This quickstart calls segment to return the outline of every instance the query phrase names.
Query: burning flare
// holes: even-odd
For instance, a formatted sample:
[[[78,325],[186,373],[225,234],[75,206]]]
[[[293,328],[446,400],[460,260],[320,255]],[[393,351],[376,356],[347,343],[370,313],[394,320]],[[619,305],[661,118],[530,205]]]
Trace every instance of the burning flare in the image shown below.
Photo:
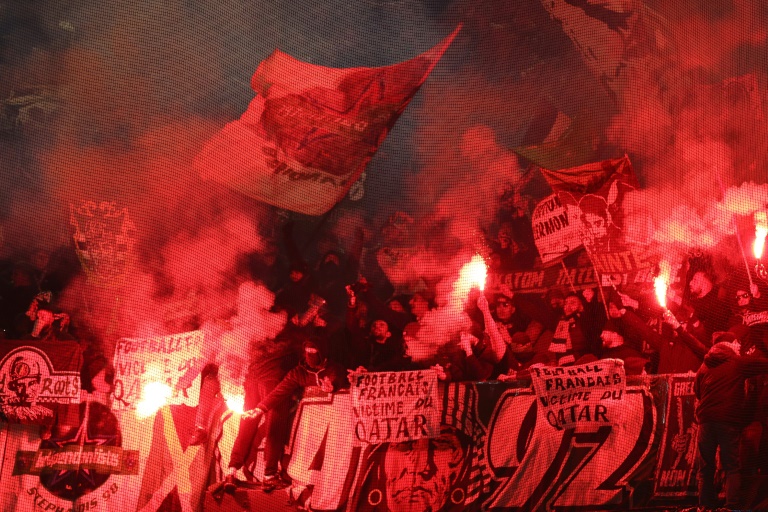
[[[479,288],[480,292],[484,290],[487,274],[487,267],[482,257],[478,254],[476,254],[469,263],[463,266],[460,272],[459,282],[463,284],[466,287],[467,291],[475,286]]]
[[[468,299],[469,293],[475,287],[482,291],[484,290],[487,273],[487,267],[483,258],[479,254],[475,254],[470,261],[461,267],[457,280],[453,283],[448,304],[449,309],[455,312],[460,312]]]
[[[142,419],[152,416],[162,407],[166,405],[173,392],[172,388],[162,381],[163,374],[163,370],[161,366],[157,364],[151,364],[147,366],[143,383],[141,394],[141,398],[136,405],[136,414],[137,418]]]
[[[479,254],[475,254],[469,262],[463,265],[459,273],[459,277],[453,285],[453,289],[450,300],[450,305],[456,312],[462,309],[471,289],[477,287],[480,291],[484,290],[487,273],[487,267],[483,258]]]
[[[235,413],[242,415],[244,412],[244,395],[239,394],[235,395],[223,394],[228,409]]]
[[[659,263],[659,273],[654,280],[654,285],[656,297],[658,302],[661,307],[666,309],[667,305],[666,302],[666,298],[671,271],[671,267],[668,261],[664,260]]]
[[[142,398],[136,405],[136,416],[140,419],[146,418],[153,415],[162,407],[167,404],[168,400],[172,394],[172,390],[170,386],[161,382],[153,381],[145,384],[142,390]]]
[[[755,227],[755,239],[753,247],[753,252],[756,259],[760,260],[764,249],[766,236],[768,233],[768,219],[765,211],[758,211],[754,213]]]
[[[234,413],[241,415],[244,413],[244,402],[243,385],[241,376],[241,372],[244,368],[246,363],[238,356],[232,355],[228,355],[220,368],[220,391],[228,409]]]

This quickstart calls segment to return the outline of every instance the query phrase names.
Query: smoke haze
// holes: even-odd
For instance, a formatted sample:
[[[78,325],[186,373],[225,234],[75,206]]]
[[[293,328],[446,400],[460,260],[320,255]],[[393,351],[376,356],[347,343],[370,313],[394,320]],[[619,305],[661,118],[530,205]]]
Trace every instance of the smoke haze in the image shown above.
[[[628,152],[643,187],[626,199],[628,237],[682,253],[692,247],[713,251],[733,236],[735,225],[748,232],[748,217],[768,204],[765,176],[766,7],[762,1],[699,2],[649,1],[647,5],[664,25],[651,25],[657,18],[643,18],[658,36],[639,52],[643,59],[616,97],[601,84],[560,25],[538,2],[458,1],[266,2],[231,0],[212,2],[152,1],[139,4],[49,0],[7,4],[0,9],[0,30],[7,35],[0,43],[0,98],[5,98],[0,125],[0,220],[3,258],[17,258],[35,248],[71,247],[70,205],[106,200],[127,209],[136,227],[135,263],[130,286],[117,291],[77,280],[65,294],[65,304],[77,304],[88,294],[90,310],[109,312],[97,320],[108,331],[112,312],[118,310],[123,336],[158,335],[168,305],[192,299],[211,318],[232,310],[242,278],[242,256],[272,251],[275,218],[271,208],[195,176],[190,162],[203,143],[227,122],[240,116],[254,95],[248,84],[257,64],[277,48],[309,63],[334,67],[381,66],[408,59],[430,48],[461,21],[466,25],[378,151],[366,173],[365,195],[359,202],[346,202],[324,226],[346,247],[364,227],[369,245],[375,244],[379,226],[395,211],[406,211],[416,218],[413,274],[434,282],[452,283],[475,252],[478,228],[492,227],[504,190],[516,189],[531,201],[549,193],[541,179],[510,148],[525,144],[536,122],[556,111],[573,117],[587,109],[604,137],[594,158],[614,158]],[[723,81],[744,76],[738,95]]]

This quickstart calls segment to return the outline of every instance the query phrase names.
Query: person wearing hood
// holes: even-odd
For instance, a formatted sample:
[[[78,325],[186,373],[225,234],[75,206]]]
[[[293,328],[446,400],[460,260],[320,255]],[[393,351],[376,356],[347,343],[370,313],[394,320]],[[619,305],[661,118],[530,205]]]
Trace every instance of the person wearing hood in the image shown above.
[[[288,281],[276,294],[274,302],[274,306],[276,310],[285,310],[290,318],[305,311],[312,294],[311,275],[307,264],[301,260],[296,260],[291,263],[289,267]]]
[[[730,312],[729,304],[721,298],[721,287],[715,283],[715,278],[711,273],[703,270],[697,270],[692,276],[688,286],[690,292],[687,303],[693,309],[693,314],[688,321],[689,325],[689,332],[700,339],[710,339],[715,332],[725,331],[728,326],[728,319]]]
[[[302,361],[287,373],[276,387],[253,408],[244,413],[242,417],[258,424],[263,416],[270,411],[287,411],[287,405],[296,391],[314,386],[326,393],[332,393],[349,386],[346,376],[345,368],[327,357],[328,349],[326,341],[320,337],[313,337],[303,343],[303,352]],[[265,475],[262,483],[264,492],[270,492],[289,484],[285,465],[280,475],[272,468],[265,468]],[[267,434],[265,443],[274,453],[282,453],[285,438],[288,432],[272,432]],[[234,475],[237,468],[231,468],[225,480],[225,490],[232,492],[235,487]]]
[[[714,482],[717,465],[716,454],[719,446],[721,464],[726,475],[726,507],[733,509],[741,507],[740,498],[741,477],[739,459],[739,439],[749,417],[745,384],[748,378],[768,372],[768,358],[740,356],[741,344],[733,333],[723,332],[715,337],[715,342],[704,357],[704,361],[696,373],[694,384],[694,392],[697,400],[695,413],[698,424],[698,481],[699,505],[710,508],[717,508],[717,493]]]
[[[742,343],[741,352],[744,356],[768,357],[768,299],[756,283],[749,283],[740,278],[730,287],[733,310],[728,330],[737,334]],[[742,431],[741,446],[742,477],[754,477],[758,472],[765,473],[768,469],[768,447],[765,442],[768,431],[768,375],[761,375],[748,380],[747,384],[752,416],[752,422]]]
[[[756,351],[760,356],[768,357],[768,298],[762,294],[757,284],[748,284],[738,282],[732,288],[732,314],[728,324],[728,330],[741,335],[743,353],[751,353]]]
[[[324,297],[327,301],[328,310],[331,316],[340,320],[344,320],[348,297],[346,286],[354,283],[357,277],[359,267],[358,260],[354,254],[346,258],[341,251],[331,250],[323,255],[313,275],[313,288],[314,292]]]

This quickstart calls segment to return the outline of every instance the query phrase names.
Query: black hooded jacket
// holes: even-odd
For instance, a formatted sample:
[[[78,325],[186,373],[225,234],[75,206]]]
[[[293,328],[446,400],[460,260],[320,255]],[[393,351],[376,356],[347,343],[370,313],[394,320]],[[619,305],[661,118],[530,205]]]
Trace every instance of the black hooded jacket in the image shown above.
[[[306,388],[310,386],[321,386],[323,378],[328,377],[333,385],[333,392],[349,387],[349,383],[346,377],[346,370],[341,365],[327,359],[319,368],[312,368],[303,361],[287,373],[280,383],[256,406],[264,412],[274,408],[292,397],[294,392],[301,388]]]
[[[768,373],[768,359],[764,358],[738,356],[728,343],[716,343],[707,353],[704,358],[704,362],[696,373],[694,385],[694,391],[698,400],[696,408],[696,417],[699,423],[718,422],[742,426],[746,425],[752,416],[751,412],[746,410],[747,404],[745,388],[745,379],[764,373]]]

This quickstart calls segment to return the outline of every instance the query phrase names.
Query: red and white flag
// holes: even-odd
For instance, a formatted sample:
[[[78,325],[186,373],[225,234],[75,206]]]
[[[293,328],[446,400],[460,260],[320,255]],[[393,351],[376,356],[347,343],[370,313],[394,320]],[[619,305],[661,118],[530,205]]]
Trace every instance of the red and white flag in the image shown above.
[[[615,252],[626,245],[622,233],[624,212],[621,205],[625,193],[639,187],[629,158],[624,157],[556,171],[541,170],[555,192],[538,203],[531,216],[535,243],[544,264],[552,263],[584,246],[591,255],[596,252]]]
[[[632,175],[631,164],[627,156],[621,158],[605,160],[597,162],[593,162],[580,166],[563,169],[552,170],[541,168],[541,173],[554,192],[569,192],[579,194],[593,193],[604,185],[615,173]]]
[[[423,54],[402,63],[376,68],[329,68],[305,63],[277,50],[259,65],[252,79],[252,87],[257,94],[241,118],[228,124],[207,142],[193,163],[202,178],[214,180],[246,195],[281,208],[309,215],[322,215],[341,200],[361,174],[389,131],[459,31],[460,25],[439,44]]]
[[[675,73],[676,47],[674,38],[675,32],[667,21],[641,0],[608,1],[604,0],[540,0],[543,6],[554,20],[558,22],[581,54],[583,61],[618,106],[623,105],[626,98],[630,98],[637,93],[633,87],[640,77],[654,77],[660,90],[667,90],[677,78]],[[675,96],[667,92],[666,97],[657,98],[669,107],[670,98]]]

